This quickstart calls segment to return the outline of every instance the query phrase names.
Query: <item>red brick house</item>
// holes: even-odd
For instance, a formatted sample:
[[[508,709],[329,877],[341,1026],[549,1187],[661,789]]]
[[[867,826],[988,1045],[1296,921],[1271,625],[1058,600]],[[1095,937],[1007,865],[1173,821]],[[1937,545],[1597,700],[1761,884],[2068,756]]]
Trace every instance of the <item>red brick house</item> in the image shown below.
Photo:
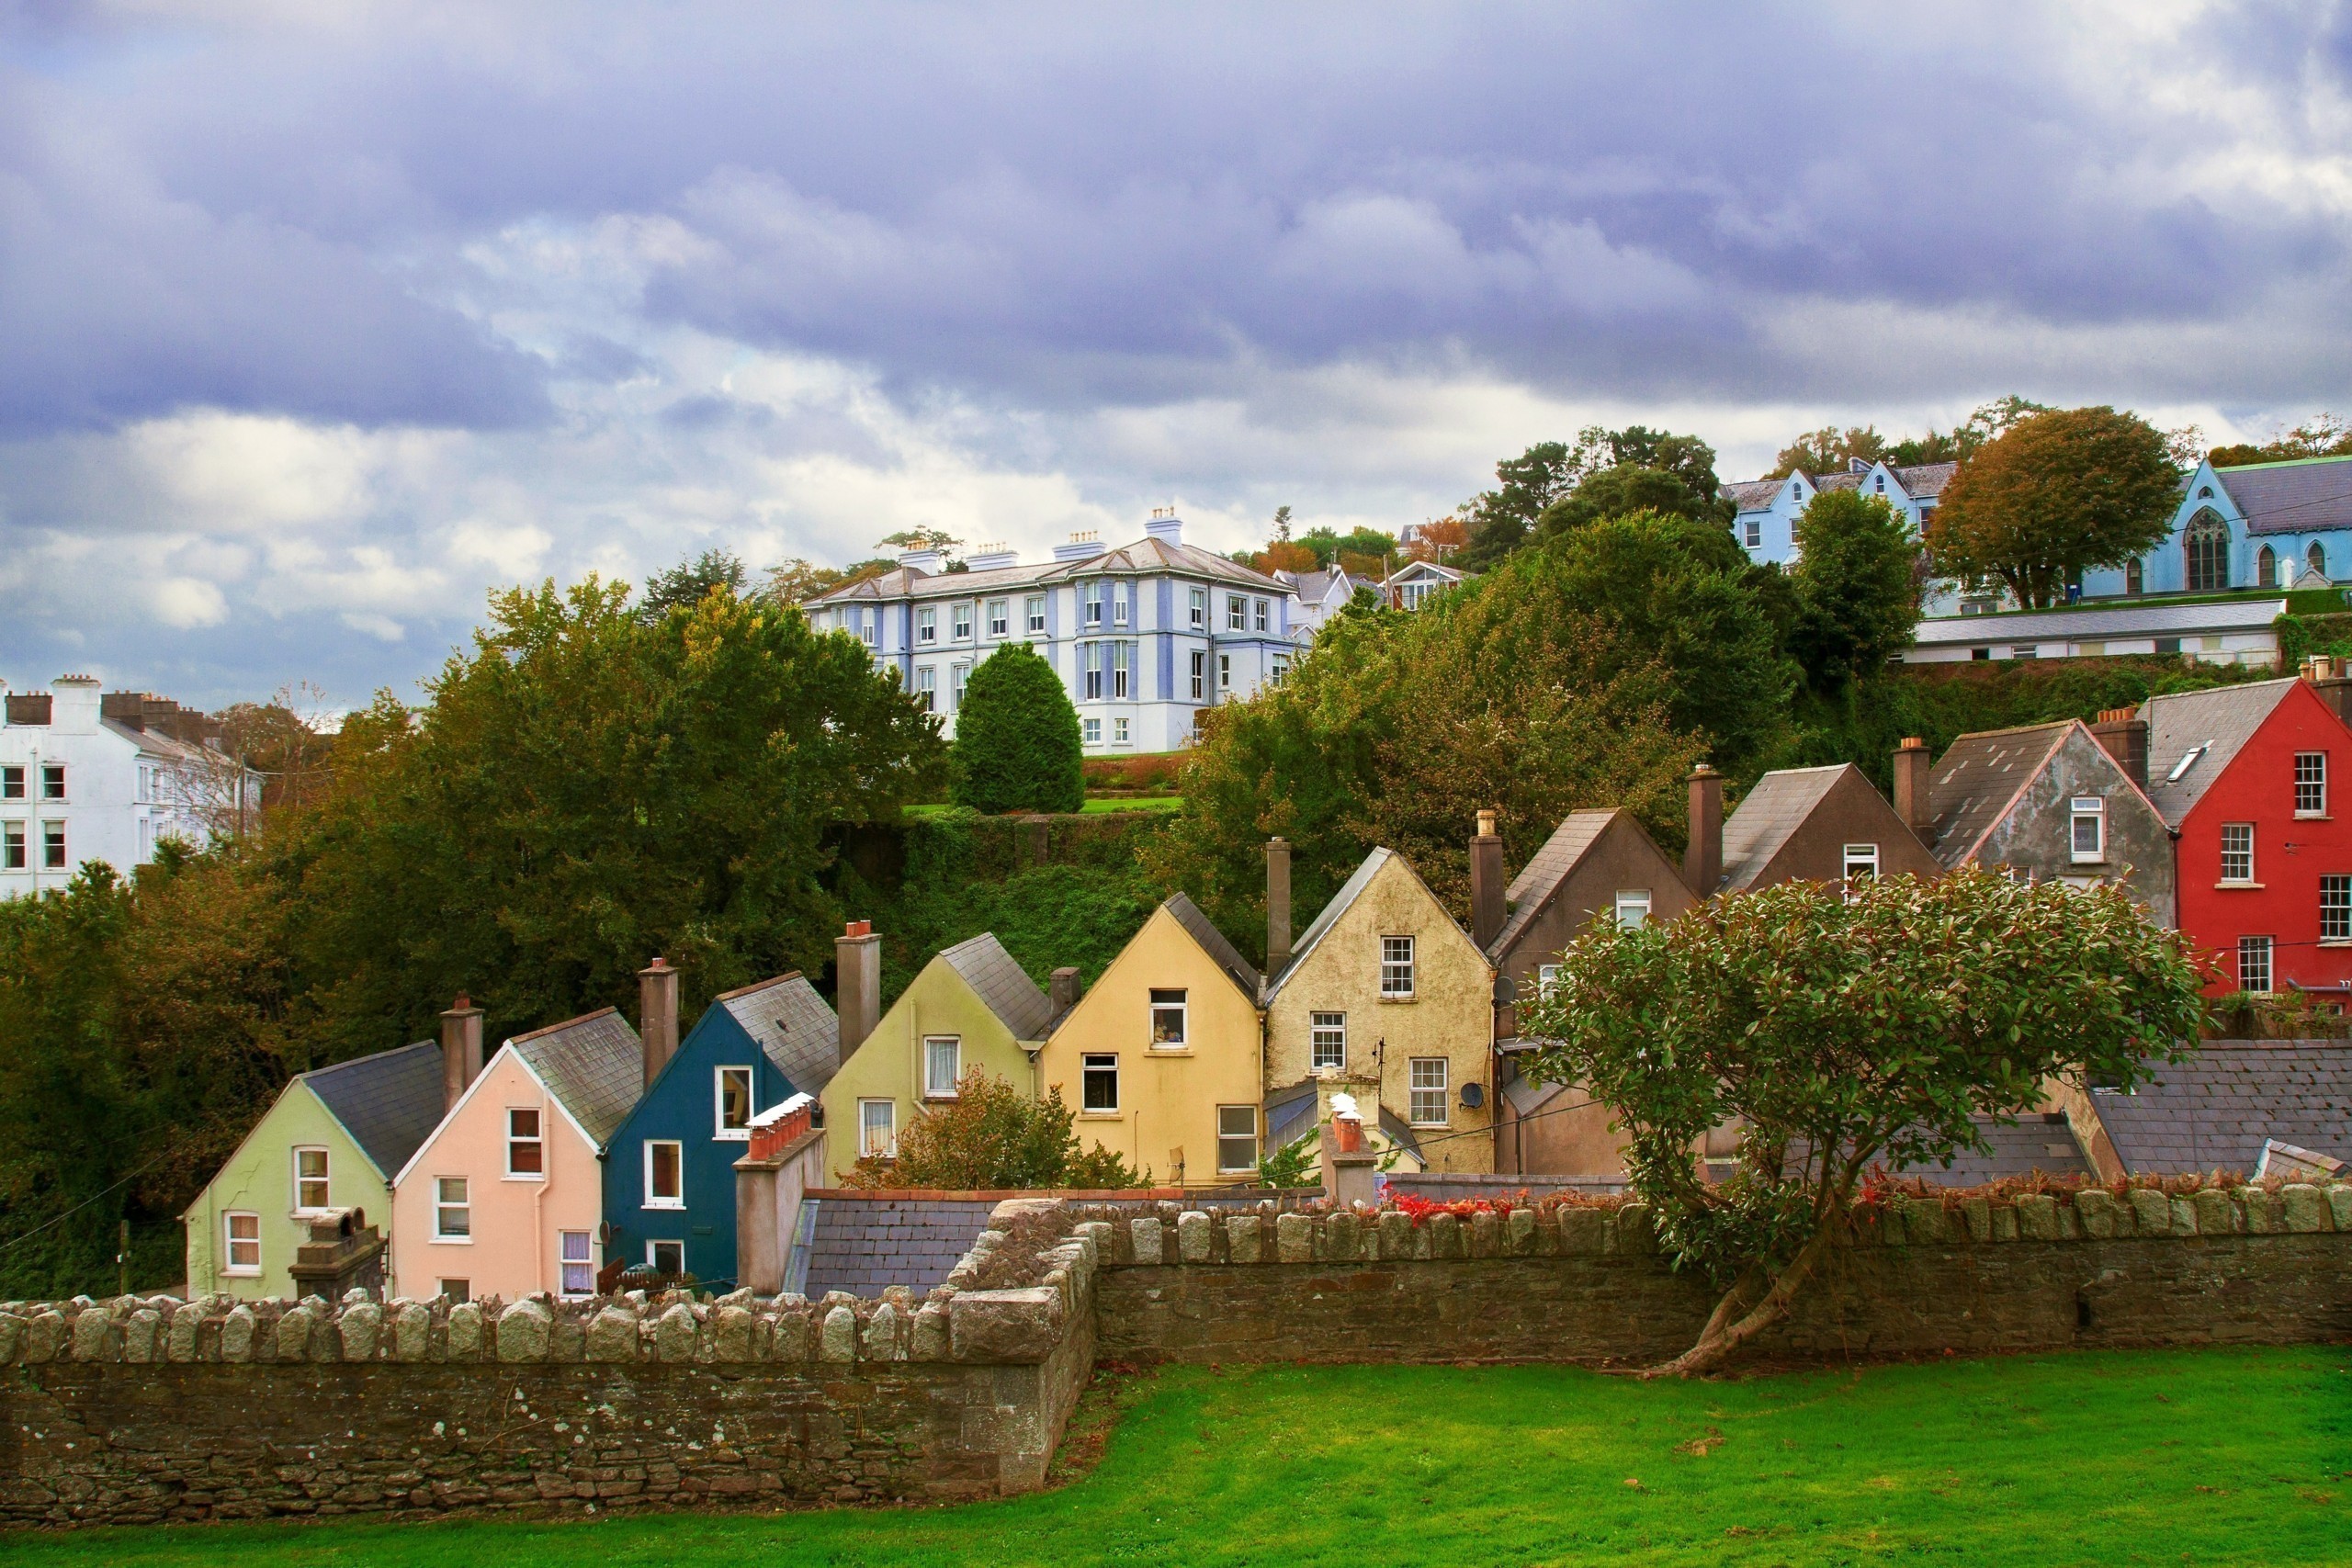
[[[2330,682],[2327,695],[2308,678],[2290,678],[2150,698],[2139,711],[2148,727],[2148,794],[2177,834],[2178,925],[2212,956],[2219,971],[2211,993],[2301,991],[2340,1001],[2352,995],[2352,733],[2329,700],[2345,683]]]

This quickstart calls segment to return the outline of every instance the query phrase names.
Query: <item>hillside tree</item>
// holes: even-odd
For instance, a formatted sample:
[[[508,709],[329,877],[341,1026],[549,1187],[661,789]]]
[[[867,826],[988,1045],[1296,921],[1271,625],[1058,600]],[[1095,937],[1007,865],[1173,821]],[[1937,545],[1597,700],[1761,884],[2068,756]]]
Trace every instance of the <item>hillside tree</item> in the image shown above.
[[[1807,506],[1801,523],[1802,549],[1788,576],[1798,611],[1786,638],[1811,690],[1825,694],[1836,694],[1855,680],[1875,674],[1912,642],[1920,612],[1919,569],[1921,553],[1905,519],[1883,497],[1846,490],[1819,492]]]
[[[1005,642],[972,671],[956,719],[955,803],[986,813],[1012,811],[1076,812],[1082,808],[1084,795],[1080,719],[1061,680],[1044,658],[1024,642]]]

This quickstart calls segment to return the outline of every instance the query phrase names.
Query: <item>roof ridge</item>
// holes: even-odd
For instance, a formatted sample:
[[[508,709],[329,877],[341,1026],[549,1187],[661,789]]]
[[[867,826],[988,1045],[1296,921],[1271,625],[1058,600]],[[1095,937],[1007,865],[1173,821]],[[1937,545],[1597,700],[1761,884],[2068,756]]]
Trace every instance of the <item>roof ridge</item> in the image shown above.
[[[309,1069],[294,1076],[299,1080],[308,1081],[354,1066],[410,1051],[424,1049],[440,1050],[439,1042],[428,1039],[348,1058],[319,1067]]]
[[[607,1006],[583,1014],[521,1034],[508,1037],[505,1043],[515,1044],[533,1040],[608,1015],[618,1016],[618,1009]]]
[[[2216,475],[2262,468],[2270,468],[2333,463],[2352,463],[2352,454],[2330,454],[2295,458],[2275,459],[2254,463],[2222,465],[2211,465]]]
[[[802,976],[802,972],[796,969],[778,976],[722,993],[711,998],[714,1003],[723,1003]]]

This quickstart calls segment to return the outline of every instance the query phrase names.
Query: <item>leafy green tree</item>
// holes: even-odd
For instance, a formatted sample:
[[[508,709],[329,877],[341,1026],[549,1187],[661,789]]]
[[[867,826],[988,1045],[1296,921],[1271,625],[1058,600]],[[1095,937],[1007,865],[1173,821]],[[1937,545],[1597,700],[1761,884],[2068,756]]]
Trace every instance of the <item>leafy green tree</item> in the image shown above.
[[[1978,450],[1953,476],[1929,519],[1927,541],[1938,572],[1961,579],[1996,577],[2028,608],[2048,607],[2087,569],[2117,567],[2164,539],[2178,501],[2178,479],[2164,434],[2135,415],[2101,406],[2029,415]]]
[[[1538,519],[1533,536],[1541,540],[1554,538],[1602,519],[1642,512],[1696,519],[1714,519],[1719,507],[1713,498],[1695,495],[1680,478],[1665,470],[1633,465],[1621,465],[1591,473],[1568,494],[1548,506]]]
[[[1143,1184],[1117,1155],[1098,1145],[1083,1151],[1073,1130],[1074,1117],[1056,1087],[1037,1100],[975,1066],[958,1084],[954,1100],[926,1108],[899,1136],[895,1157],[862,1156],[843,1177],[850,1187],[982,1190],[1127,1189]]]
[[[766,580],[753,593],[772,604],[797,606],[835,589],[876,578],[895,568],[895,561],[879,558],[854,563],[847,568],[820,567],[801,558],[789,558],[766,569]]]
[[[1312,551],[1317,567],[1328,569],[1341,562],[1341,557],[1357,558],[1360,563],[1365,559],[1384,559],[1396,552],[1398,543],[1393,535],[1362,525],[1342,536],[1327,525],[1310,530],[1295,542]]]
[[[1801,436],[1778,453],[1773,469],[1764,477],[1779,479],[1799,471],[1816,474],[1846,471],[1850,460],[1858,459],[1870,464],[1891,457],[1889,442],[1872,426],[1849,427],[1842,431],[1833,424]]]
[[[1717,516],[1727,524],[1731,514],[1720,499],[1713,448],[1699,438],[1635,425],[1614,431],[1594,425],[1581,431],[1574,446],[1556,442],[1537,444],[1521,457],[1497,464],[1498,487],[1468,501],[1457,511],[1469,529],[1469,541],[1453,563],[1481,571],[1539,536],[1549,537],[1590,519],[1644,508],[1691,516]],[[1554,526],[1542,525],[1549,513],[1612,470],[1644,470],[1670,477],[1676,488],[1619,477],[1592,490],[1584,505]]]
[[[639,615],[656,620],[676,608],[696,606],[711,591],[722,589],[734,597],[743,594],[749,579],[742,562],[729,551],[714,548],[667,570],[653,574],[639,598]]]
[[[2289,432],[2275,434],[2271,441],[2262,444],[2242,444],[2215,447],[2205,456],[2217,468],[2325,457],[2352,455],[2352,423],[2324,411]]]
[[[1458,509],[1469,530],[1469,541],[1458,562],[1473,571],[1485,570],[1521,547],[1542,512],[1569,491],[1582,475],[1565,442],[1532,444],[1520,457],[1500,459],[1496,468],[1497,489],[1482,492]]]
[[[1712,900],[1677,920],[1625,930],[1601,921],[1562,953],[1556,983],[1522,1009],[1521,1033],[1546,1041],[1529,1070],[1548,1081],[1578,1082],[1619,1113],[1631,1183],[1655,1214],[1663,1248],[1677,1266],[1703,1269],[1723,1293],[1697,1343],[1658,1372],[1704,1372],[1781,1318],[1832,1248],[1849,1241],[1857,1186],[1872,1167],[1921,1168],[1989,1147],[1977,1114],[2006,1125],[2041,1104],[2045,1081],[2064,1073],[2128,1088],[2195,1039],[2203,1016],[2202,978],[2183,936],[2154,927],[2120,888],[2081,890],[1971,868],[1942,878],[1868,880],[1850,889],[1801,882]],[[1718,1185],[1704,1179],[1693,1153],[1706,1133],[1728,1125],[1740,1129],[1738,1173]]]
[[[1800,611],[1787,641],[1812,690],[1826,694],[1839,692],[1850,682],[1876,674],[1912,640],[1919,615],[1919,549],[1904,517],[1883,498],[1849,490],[1819,492],[1807,506],[1801,524],[1802,550],[1789,576]]]
[[[836,825],[892,817],[903,802],[935,797],[948,770],[935,723],[851,639],[816,635],[800,614],[717,593],[650,625],[626,611],[624,588],[592,579],[565,592],[548,584],[495,593],[471,653],[451,657],[416,711],[386,697],[345,722],[331,795],[277,839],[270,870],[304,912],[297,944],[303,973],[316,977],[323,1049],[331,1058],[420,1038],[455,991],[469,990],[502,1027],[527,1028],[635,998],[635,972],[658,952],[685,971],[690,989],[706,995],[792,967],[821,969],[840,912],[827,889]]]
[[[1078,812],[1083,806],[1084,794],[1080,720],[1062,682],[1046,660],[1025,643],[1005,643],[973,671],[959,711],[954,752],[958,773],[952,793],[956,803],[986,813],[1008,811]]]

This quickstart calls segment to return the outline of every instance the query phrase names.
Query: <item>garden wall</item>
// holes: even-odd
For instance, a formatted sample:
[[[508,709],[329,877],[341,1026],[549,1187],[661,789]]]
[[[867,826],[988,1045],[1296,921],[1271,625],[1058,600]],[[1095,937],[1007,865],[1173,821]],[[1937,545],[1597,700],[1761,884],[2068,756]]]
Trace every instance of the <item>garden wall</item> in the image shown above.
[[[1641,1204],[1573,1201],[1469,1213],[1337,1211],[1029,1199],[1005,1201],[944,1284],[921,1298],[900,1288],[874,1300],[673,1296],[503,1303],[174,1301],[0,1304],[0,1523],[66,1525],[359,1512],[542,1511],[963,1497],[1035,1489],[1095,1360],[1563,1361],[1608,1366],[1660,1359],[1690,1345],[1711,1304],[1702,1282],[1666,1269]],[[1859,1235],[1758,1352],[1801,1361],[2018,1348],[2352,1340],[2352,1186],[1900,1196],[1857,1210]]]

